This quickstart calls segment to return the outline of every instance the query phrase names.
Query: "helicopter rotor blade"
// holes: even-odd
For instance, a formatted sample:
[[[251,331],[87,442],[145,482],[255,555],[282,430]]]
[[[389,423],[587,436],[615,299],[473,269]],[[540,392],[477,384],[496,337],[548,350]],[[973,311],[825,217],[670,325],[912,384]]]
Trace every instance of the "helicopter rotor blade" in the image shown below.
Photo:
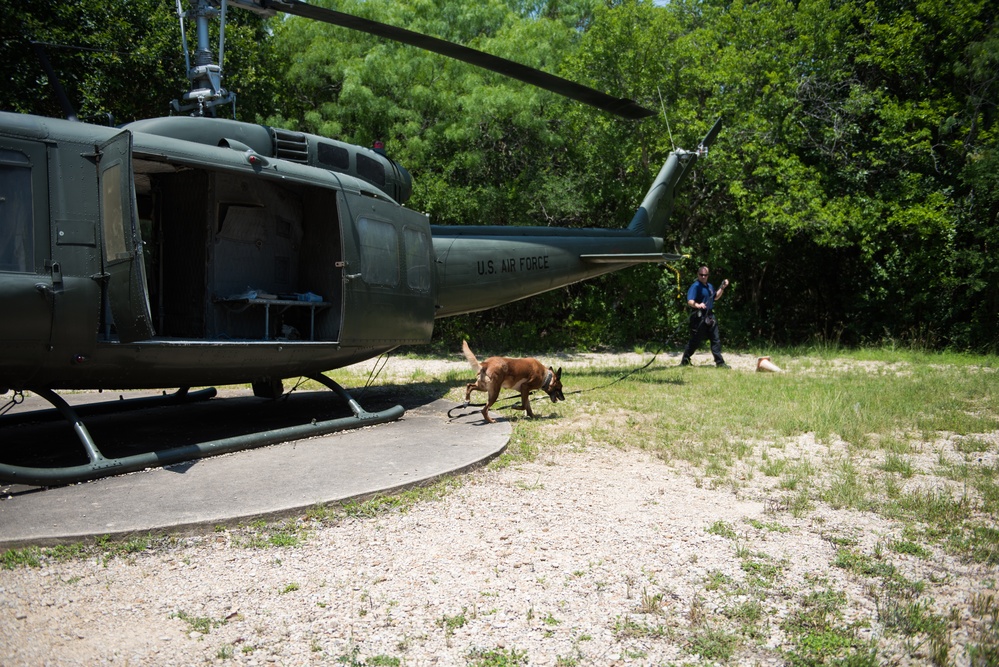
[[[274,10],[347,28],[410,45],[477,66],[558,94],[628,119],[640,119],[656,114],[632,100],[614,97],[596,90],[512,61],[440,39],[386,24],[294,0],[230,0],[232,4],[254,10]]]

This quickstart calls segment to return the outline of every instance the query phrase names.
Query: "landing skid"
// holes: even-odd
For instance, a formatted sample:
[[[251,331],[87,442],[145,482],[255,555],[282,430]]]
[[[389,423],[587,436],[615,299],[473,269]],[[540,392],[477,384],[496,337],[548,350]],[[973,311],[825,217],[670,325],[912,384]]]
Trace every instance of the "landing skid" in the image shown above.
[[[42,486],[53,486],[69,484],[137,471],[152,467],[160,467],[190,460],[301,439],[325,435],[335,432],[397,420],[405,413],[405,409],[398,405],[379,412],[367,412],[336,382],[322,374],[309,377],[332,390],[349,405],[354,416],[281,428],[117,458],[106,458],[100,451],[80,417],[82,413],[96,414],[116,411],[115,407],[121,409],[148,407],[155,405],[176,404],[208,399],[215,395],[214,388],[189,394],[185,388],[174,394],[161,397],[133,399],[113,403],[113,407],[103,408],[99,405],[82,406],[77,411],[52,390],[31,390],[52,404],[57,412],[71,424],[89,459],[88,463],[74,466],[43,468],[4,464],[0,462],[0,482]],[[142,402],[135,406],[132,402]]]

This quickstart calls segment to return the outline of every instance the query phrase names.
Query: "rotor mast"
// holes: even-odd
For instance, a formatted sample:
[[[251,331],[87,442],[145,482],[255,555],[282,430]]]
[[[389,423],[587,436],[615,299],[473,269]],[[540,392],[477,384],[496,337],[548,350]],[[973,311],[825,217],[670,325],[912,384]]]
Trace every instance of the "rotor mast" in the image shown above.
[[[222,86],[227,0],[189,0],[189,9],[185,12],[182,7],[182,0],[176,0],[177,11],[180,23],[182,44],[187,74],[190,84],[190,90],[179,100],[172,100],[171,105],[172,110],[178,113],[190,111],[193,116],[215,115],[215,106],[232,104],[234,116],[236,95]],[[185,19],[194,20],[197,46],[194,65],[192,67],[185,28]],[[211,51],[209,21],[219,17],[219,42],[217,60]]]

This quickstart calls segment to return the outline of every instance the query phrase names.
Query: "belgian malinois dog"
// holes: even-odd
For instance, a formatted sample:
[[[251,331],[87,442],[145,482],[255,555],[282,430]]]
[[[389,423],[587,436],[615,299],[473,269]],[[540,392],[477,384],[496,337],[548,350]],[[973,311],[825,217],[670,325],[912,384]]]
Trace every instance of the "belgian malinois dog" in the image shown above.
[[[470,349],[467,342],[463,340],[462,348],[465,356],[478,375],[475,382],[466,385],[465,406],[469,404],[471,392],[475,390],[487,392],[487,401],[482,413],[486,421],[493,424],[494,420],[489,415],[489,408],[497,401],[501,389],[506,388],[520,390],[522,401],[518,409],[524,409],[529,417],[534,417],[529,396],[531,391],[539,389],[547,393],[553,403],[564,400],[561,379],[561,366],[557,371],[544,365],[535,358],[521,358],[491,357],[480,363]]]

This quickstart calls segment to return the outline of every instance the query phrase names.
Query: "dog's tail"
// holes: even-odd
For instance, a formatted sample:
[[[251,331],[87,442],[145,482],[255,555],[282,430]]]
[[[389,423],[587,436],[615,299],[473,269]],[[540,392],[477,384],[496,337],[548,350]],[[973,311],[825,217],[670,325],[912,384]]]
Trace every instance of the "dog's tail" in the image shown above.
[[[468,346],[467,341],[463,340],[462,345],[462,350],[464,355],[472,367],[474,371],[479,371],[480,367],[480,363],[475,356]]]

